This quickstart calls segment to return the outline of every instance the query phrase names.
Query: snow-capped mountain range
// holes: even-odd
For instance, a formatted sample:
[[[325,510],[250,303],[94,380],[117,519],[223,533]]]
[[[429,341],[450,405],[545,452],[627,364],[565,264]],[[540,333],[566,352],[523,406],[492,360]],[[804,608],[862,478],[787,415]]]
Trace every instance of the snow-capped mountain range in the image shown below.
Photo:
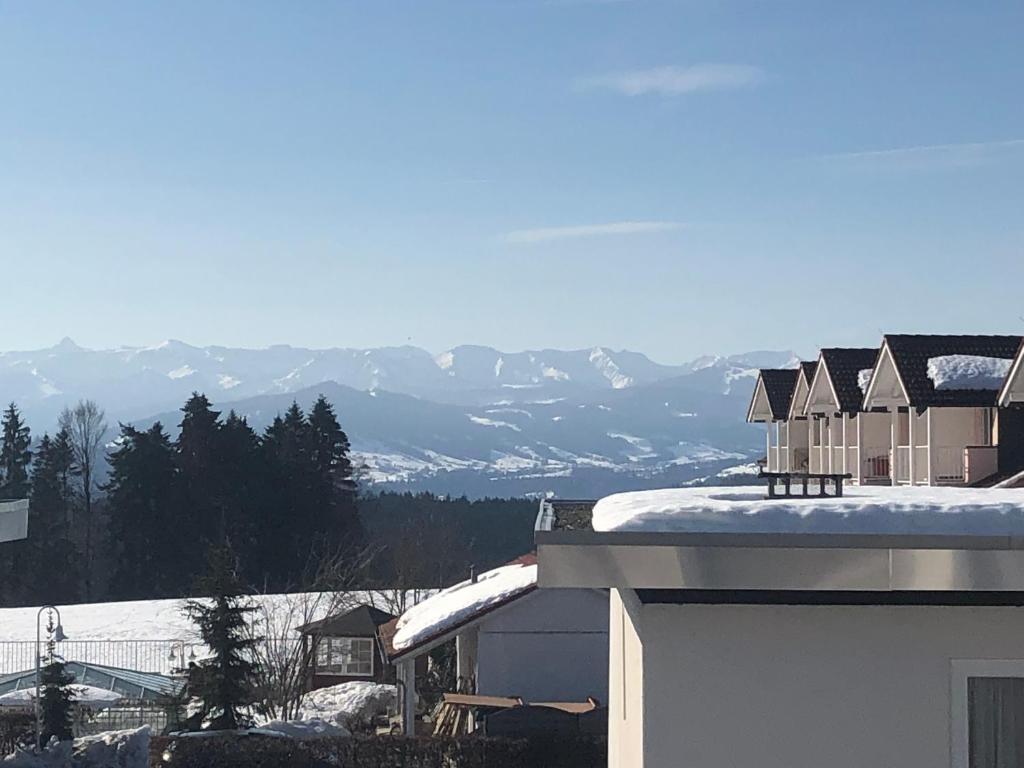
[[[258,430],[295,399],[305,408],[322,391],[334,404],[359,456],[367,482],[474,495],[553,491],[587,493],[688,481],[747,459],[758,452],[762,437],[742,421],[757,368],[795,365],[797,358],[792,352],[756,352],[724,357],[703,357],[681,365],[662,365],[639,353],[602,348],[505,353],[489,347],[461,346],[435,355],[416,347],[310,349],[288,346],[253,349],[197,347],[173,340],[151,347],[89,350],[66,339],[53,347],[34,351],[0,353],[0,392],[5,401],[16,401],[36,433],[51,429],[61,408],[82,397],[93,398],[106,409],[109,421],[149,422],[159,417],[172,432],[178,421],[177,410],[192,391],[203,391],[220,408],[245,414]]]

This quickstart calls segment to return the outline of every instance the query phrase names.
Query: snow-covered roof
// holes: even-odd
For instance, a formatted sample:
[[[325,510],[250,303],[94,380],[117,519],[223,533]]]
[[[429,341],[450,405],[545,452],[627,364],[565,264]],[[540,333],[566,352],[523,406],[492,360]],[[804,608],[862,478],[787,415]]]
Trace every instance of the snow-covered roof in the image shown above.
[[[462,628],[477,618],[534,590],[537,582],[537,564],[534,555],[527,555],[509,564],[481,574],[474,580],[467,580],[441,591],[406,611],[398,620],[392,643],[394,650],[400,655],[416,647],[438,639],[455,629]]]
[[[937,390],[1000,390],[1014,360],[1008,358],[960,354],[953,354],[928,358],[927,374]]]
[[[866,368],[858,370],[857,381],[858,386],[862,393],[866,393],[868,385],[871,379],[873,368]]]
[[[843,497],[800,497],[766,500],[763,489],[721,488],[683,488],[616,494],[600,500],[593,509],[592,527],[596,531],[903,534],[1024,535],[1024,489],[911,488],[907,487],[857,487],[844,489]]]

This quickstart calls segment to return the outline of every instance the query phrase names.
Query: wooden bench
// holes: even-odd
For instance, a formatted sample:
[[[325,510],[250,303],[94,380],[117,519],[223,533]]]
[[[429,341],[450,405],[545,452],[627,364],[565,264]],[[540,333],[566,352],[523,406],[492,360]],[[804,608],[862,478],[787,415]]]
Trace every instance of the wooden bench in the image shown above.
[[[769,472],[761,471],[757,477],[768,480],[768,494],[767,499],[792,498],[792,484],[795,480],[801,484],[803,497],[809,497],[809,483],[816,480],[819,484],[818,497],[830,496],[826,491],[827,483],[832,482],[834,489],[833,497],[843,497],[843,481],[852,478],[852,474],[846,473],[817,473],[795,472]],[[775,491],[778,483],[782,484],[784,492],[781,496]]]

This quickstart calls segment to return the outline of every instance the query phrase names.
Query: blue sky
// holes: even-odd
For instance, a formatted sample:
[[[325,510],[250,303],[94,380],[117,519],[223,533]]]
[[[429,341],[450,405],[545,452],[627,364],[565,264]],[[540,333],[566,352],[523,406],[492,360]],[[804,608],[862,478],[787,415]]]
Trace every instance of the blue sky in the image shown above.
[[[636,348],[669,363],[707,352],[875,343],[881,331],[1024,332],[1024,4],[1007,3],[654,0],[478,0],[463,2],[0,2],[0,349],[43,347],[68,334],[87,347],[153,343],[172,336],[196,344],[354,346],[413,343],[437,351],[462,342],[507,348],[603,346]]]

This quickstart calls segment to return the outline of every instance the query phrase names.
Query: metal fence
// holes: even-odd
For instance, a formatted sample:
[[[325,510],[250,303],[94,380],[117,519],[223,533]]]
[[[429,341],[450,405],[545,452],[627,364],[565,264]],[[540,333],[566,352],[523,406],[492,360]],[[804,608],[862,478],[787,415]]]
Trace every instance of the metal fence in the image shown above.
[[[67,661],[75,661],[148,673],[169,674],[173,670],[187,667],[189,657],[202,651],[200,647],[183,640],[175,639],[160,640],[67,640],[57,644],[57,653]],[[0,641],[0,675],[6,675],[35,669],[36,641]],[[45,653],[45,645],[40,650]]]

